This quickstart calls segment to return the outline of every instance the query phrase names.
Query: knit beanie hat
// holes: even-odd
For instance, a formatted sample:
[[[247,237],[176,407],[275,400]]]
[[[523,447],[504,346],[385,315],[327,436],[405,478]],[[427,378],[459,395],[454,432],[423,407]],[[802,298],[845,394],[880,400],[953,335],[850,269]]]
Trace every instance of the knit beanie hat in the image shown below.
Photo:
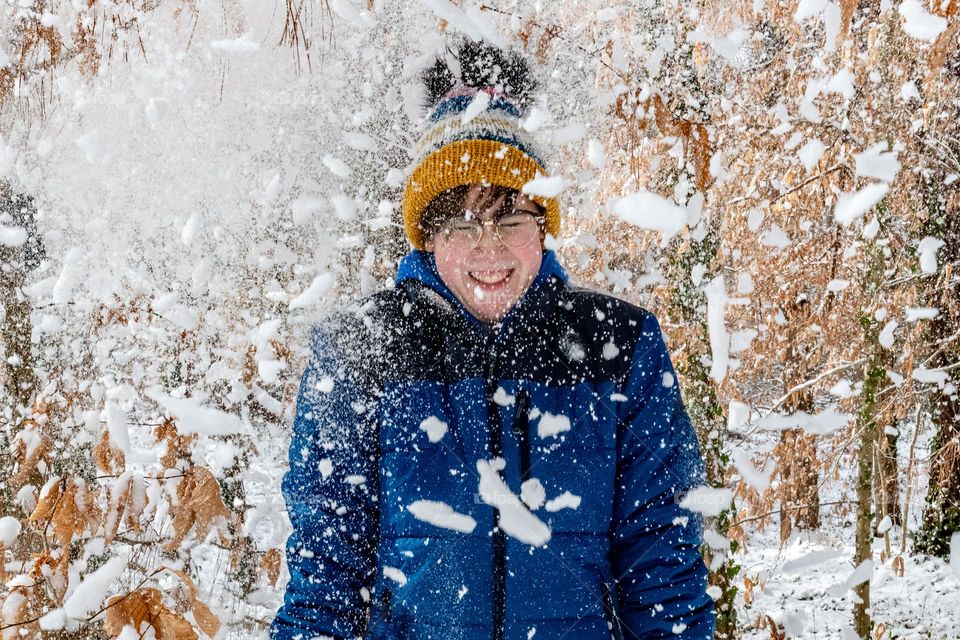
[[[445,191],[463,185],[475,184],[494,185],[521,191],[523,185],[546,172],[542,153],[520,124],[529,93],[534,86],[526,62],[515,52],[505,52],[482,42],[467,42],[460,46],[454,65],[459,67],[456,74],[442,58],[423,74],[430,114],[426,122],[426,131],[416,147],[412,171],[405,185],[402,202],[402,214],[407,237],[416,249],[423,249],[426,238],[421,224],[424,212],[432,200]],[[530,195],[545,211],[545,232],[557,236],[561,225],[557,198]]]

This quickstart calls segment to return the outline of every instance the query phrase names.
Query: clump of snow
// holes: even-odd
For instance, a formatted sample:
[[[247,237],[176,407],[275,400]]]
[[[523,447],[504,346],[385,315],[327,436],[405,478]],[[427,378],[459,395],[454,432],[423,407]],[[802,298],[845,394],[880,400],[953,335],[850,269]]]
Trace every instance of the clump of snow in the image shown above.
[[[809,172],[815,167],[822,157],[826,147],[819,139],[811,139],[798,150],[797,155],[807,172]]]
[[[581,502],[581,497],[571,493],[565,490],[562,494],[546,502],[544,508],[549,512],[555,512],[565,508],[576,509],[578,508]]]
[[[145,392],[147,396],[159,404],[168,414],[177,418],[177,429],[182,434],[195,433],[212,436],[219,435],[246,434],[250,433],[250,428],[240,417],[215,409],[203,406],[198,400],[191,398],[175,398],[164,393],[160,387],[152,387]]]
[[[15,518],[11,516],[0,517],[0,549],[10,549],[22,529],[20,522]]]
[[[896,152],[886,152],[886,143],[879,143],[870,147],[860,154],[854,154],[856,175],[861,177],[874,178],[888,183],[894,180],[901,167]]]
[[[760,471],[754,466],[748,453],[735,447],[732,452],[732,457],[736,468],[747,484],[757,491],[762,492],[769,488],[770,484],[770,472],[766,471]]]
[[[522,193],[529,195],[547,198],[554,198],[560,195],[571,183],[560,176],[538,176],[524,184],[521,189]]]
[[[426,432],[428,437],[429,441],[435,443],[440,441],[448,431],[448,425],[435,416],[430,416],[421,422],[419,426],[420,430]]]
[[[507,406],[512,405],[515,401],[515,396],[508,394],[502,387],[498,387],[496,391],[494,392],[493,397],[494,402],[500,406]]]
[[[917,0],[904,0],[897,10],[904,20],[903,27],[905,32],[912,37],[921,40],[932,42],[947,28],[947,19],[928,13],[922,3]]]
[[[642,229],[661,232],[664,245],[687,224],[687,214],[685,209],[656,194],[646,191],[640,191],[618,199],[613,203],[612,208],[616,216],[626,222]]]
[[[588,140],[587,155],[588,162],[596,169],[603,169],[606,165],[606,158],[604,148],[601,142],[596,139],[592,139]]]
[[[476,527],[476,520],[468,515],[456,512],[451,506],[441,501],[423,500],[417,500],[406,507],[411,514],[418,519],[438,527],[449,529],[465,533],[471,533]]]
[[[27,233],[25,229],[21,227],[11,227],[0,224],[0,245],[4,245],[10,247],[18,247],[24,244],[27,239]]]
[[[712,356],[710,375],[718,383],[722,382],[726,375],[729,363],[729,352],[730,338],[724,323],[724,312],[728,299],[722,275],[718,275],[703,289],[707,298],[707,320]]]
[[[499,473],[506,466],[503,457],[490,460],[477,460],[476,467],[480,477],[478,491],[483,502],[498,509],[499,513],[499,527],[507,534],[527,544],[538,547],[545,545],[551,538],[550,528],[527,509],[520,499],[509,489]]]
[[[461,123],[464,125],[470,122],[481,113],[486,110],[490,103],[491,99],[491,95],[484,91],[479,91],[474,97],[461,115]]]
[[[557,415],[546,412],[539,419],[537,430],[539,438],[555,437],[560,433],[571,430],[571,424],[569,418],[564,415]]]
[[[854,193],[843,193],[838,199],[834,211],[834,217],[839,224],[846,226],[863,216],[885,197],[889,189],[888,184],[870,184]]]
[[[307,308],[314,306],[321,302],[326,293],[330,291],[335,281],[333,274],[325,272],[320,274],[314,278],[310,285],[292,300],[290,301],[289,306],[291,310]]]
[[[531,478],[521,483],[521,499],[526,506],[532,510],[537,510],[544,504],[546,495],[545,489],[539,479],[535,478]]]
[[[733,495],[731,490],[724,488],[716,488],[703,485],[694,488],[687,492],[680,502],[681,507],[708,517],[717,516],[732,505]]]
[[[403,571],[398,568],[387,566],[383,566],[383,572],[384,576],[396,582],[401,586],[404,586],[407,582],[407,578]]]
[[[63,607],[65,614],[71,618],[78,619],[85,618],[100,608],[103,600],[110,592],[112,584],[121,574],[127,565],[127,558],[122,556],[116,556],[111,558],[99,568],[86,576],[65,601]]]
[[[919,261],[922,273],[928,274],[932,274],[936,273],[938,268],[937,257],[937,253],[944,245],[944,241],[938,238],[930,236],[926,236],[920,240],[918,245]]]

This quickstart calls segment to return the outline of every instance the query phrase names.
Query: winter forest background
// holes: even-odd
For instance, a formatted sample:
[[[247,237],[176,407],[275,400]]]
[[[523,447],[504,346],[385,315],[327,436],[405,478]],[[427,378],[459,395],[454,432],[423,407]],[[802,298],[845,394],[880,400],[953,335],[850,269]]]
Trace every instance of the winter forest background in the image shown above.
[[[718,609],[718,638],[960,638],[960,57],[958,0],[582,0],[558,2],[492,0],[0,0],[0,398],[0,637],[11,638],[263,638],[286,581],[281,549],[290,528],[278,490],[309,326],[346,302],[386,286],[407,246],[399,222],[399,194],[423,110],[418,73],[458,37],[522,49],[534,63],[541,87],[524,126],[548,142],[564,215],[562,237],[549,240],[576,282],[640,303],[660,316],[708,462],[712,493],[704,548]]]

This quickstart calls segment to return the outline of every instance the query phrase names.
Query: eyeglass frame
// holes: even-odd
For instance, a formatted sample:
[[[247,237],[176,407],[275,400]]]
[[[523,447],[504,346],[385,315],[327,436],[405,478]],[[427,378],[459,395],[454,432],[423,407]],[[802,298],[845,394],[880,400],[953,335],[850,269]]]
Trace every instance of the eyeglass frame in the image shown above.
[[[437,230],[437,234],[443,237],[445,241],[449,242],[452,231],[448,227],[451,223],[465,221],[480,228],[480,232],[470,248],[475,249],[480,243],[484,235],[485,227],[491,226],[495,238],[506,247],[517,248],[524,246],[523,244],[515,246],[509,244],[501,237],[499,224],[502,219],[511,216],[526,216],[533,219],[537,225],[538,235],[542,234],[547,217],[543,214],[535,214],[529,210],[515,209],[496,216],[488,220],[455,216],[447,218]],[[468,211],[464,213],[472,213]]]

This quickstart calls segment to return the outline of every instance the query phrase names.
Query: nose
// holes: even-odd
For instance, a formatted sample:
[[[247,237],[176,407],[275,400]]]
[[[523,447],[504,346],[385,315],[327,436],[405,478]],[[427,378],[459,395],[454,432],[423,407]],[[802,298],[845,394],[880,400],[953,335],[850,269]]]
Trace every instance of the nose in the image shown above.
[[[481,233],[473,249],[499,249],[502,244],[495,227],[495,221],[491,220],[486,220],[481,222]]]

